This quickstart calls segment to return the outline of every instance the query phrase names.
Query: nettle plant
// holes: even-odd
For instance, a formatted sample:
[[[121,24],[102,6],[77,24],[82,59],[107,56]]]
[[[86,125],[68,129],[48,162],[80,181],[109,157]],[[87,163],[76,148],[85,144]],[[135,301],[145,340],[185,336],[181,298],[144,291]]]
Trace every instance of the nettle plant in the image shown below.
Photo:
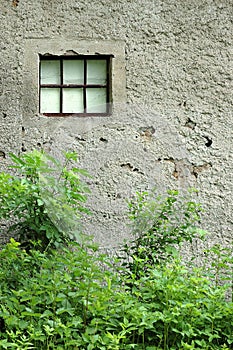
[[[13,232],[18,238],[24,248],[29,249],[35,244],[39,244],[41,250],[57,247],[74,239],[76,240],[80,239],[80,213],[90,213],[83,205],[86,200],[86,195],[89,191],[88,187],[81,181],[80,176],[89,176],[87,172],[74,166],[77,161],[77,154],[74,152],[66,152],[64,155],[64,162],[61,162],[50,155],[46,154],[42,151],[34,151],[17,156],[13,154],[9,154],[14,164],[9,167],[15,169],[15,175],[11,175],[5,172],[0,173],[0,218],[5,219],[9,221],[9,232]]]
[[[159,264],[163,264],[178,255],[180,245],[184,242],[190,242],[195,238],[204,239],[206,232],[196,225],[200,220],[201,211],[202,211],[200,204],[195,202],[189,192],[187,196],[181,196],[177,190],[168,190],[166,195],[158,195],[154,190],[150,193],[146,192],[141,193],[137,192],[135,197],[129,203],[129,217],[132,223],[132,233],[133,239],[125,244],[122,250],[128,259],[124,264],[129,271],[134,274],[136,278],[145,273],[146,270]],[[190,189],[190,193],[196,190]]]
[[[190,197],[184,198],[176,191],[169,191],[163,196],[145,193],[139,194],[129,204],[132,223],[133,239],[122,248],[124,252],[120,262],[99,252],[96,246],[90,243],[89,238],[80,236],[80,226],[79,217],[88,211],[84,206],[88,190],[79,177],[88,173],[73,166],[77,161],[77,155],[72,152],[65,154],[65,159],[63,163],[41,152],[35,151],[19,156],[11,155],[17,175],[0,174],[0,216],[9,220],[10,230],[19,235],[21,245],[13,239],[0,249],[0,349],[37,350],[182,350],[233,350],[233,303],[225,300],[231,286],[228,279],[232,272],[232,252],[216,245],[206,252],[208,263],[204,268],[195,268],[194,261],[186,267],[179,254],[179,245],[196,237],[203,237],[205,233],[194,225],[200,220],[201,207]],[[75,241],[82,238],[81,244]],[[213,257],[213,264],[208,260]]]

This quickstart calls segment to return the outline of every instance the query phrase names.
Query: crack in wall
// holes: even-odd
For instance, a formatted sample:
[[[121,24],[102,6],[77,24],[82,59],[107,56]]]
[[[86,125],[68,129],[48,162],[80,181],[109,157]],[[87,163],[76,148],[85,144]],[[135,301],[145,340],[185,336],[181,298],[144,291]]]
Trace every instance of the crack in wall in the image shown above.
[[[146,175],[136,167],[135,167],[128,162],[129,163],[124,163],[120,165],[121,167],[121,168],[132,171],[133,172],[135,172],[139,174]]]
[[[191,163],[186,160],[179,160],[172,158],[174,157],[170,157],[168,158],[158,158],[159,163],[160,162],[164,161],[165,162],[171,162],[174,166],[174,170],[172,174],[177,180],[185,175],[185,171],[189,171],[191,175],[192,175],[197,179],[200,173],[203,173],[201,172],[206,171],[212,167],[212,164],[209,162],[204,163],[200,165],[196,165],[193,163]]]

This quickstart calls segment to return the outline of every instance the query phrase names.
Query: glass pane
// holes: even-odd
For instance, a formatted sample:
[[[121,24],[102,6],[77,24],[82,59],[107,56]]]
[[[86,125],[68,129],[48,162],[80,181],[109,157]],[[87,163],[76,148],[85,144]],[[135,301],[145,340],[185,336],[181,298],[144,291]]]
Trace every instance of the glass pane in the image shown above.
[[[63,113],[82,113],[84,112],[83,97],[83,89],[79,88],[67,88],[63,89]]]
[[[106,89],[104,88],[88,88],[86,89],[87,101],[87,113],[106,113]]]
[[[107,64],[106,60],[87,60],[87,84],[100,84],[102,85],[106,84],[107,72]]]
[[[41,88],[40,99],[40,112],[43,113],[59,113],[60,111],[60,89],[58,88]]]
[[[60,84],[60,61],[55,60],[50,60],[46,61],[42,60],[41,63],[41,84]]]
[[[66,84],[84,84],[84,61],[82,60],[64,60],[63,63],[63,83]]]

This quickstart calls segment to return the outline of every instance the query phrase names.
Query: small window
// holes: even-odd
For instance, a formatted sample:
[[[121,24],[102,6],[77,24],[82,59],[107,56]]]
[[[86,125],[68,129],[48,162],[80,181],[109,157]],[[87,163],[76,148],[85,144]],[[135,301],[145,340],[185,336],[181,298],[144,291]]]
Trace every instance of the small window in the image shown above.
[[[109,55],[97,56],[40,56],[40,113],[49,116],[68,116],[72,115],[85,116],[100,116],[109,115],[111,111],[110,70],[111,56]]]

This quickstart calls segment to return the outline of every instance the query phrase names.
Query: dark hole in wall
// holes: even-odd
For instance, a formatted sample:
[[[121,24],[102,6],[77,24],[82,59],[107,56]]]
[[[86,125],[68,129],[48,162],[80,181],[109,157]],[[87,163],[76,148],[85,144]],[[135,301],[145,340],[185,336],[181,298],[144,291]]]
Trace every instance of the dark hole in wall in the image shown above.
[[[18,6],[19,2],[19,0],[13,0],[12,3],[13,6],[16,7]]]
[[[187,127],[193,130],[195,128],[196,124],[194,121],[189,118],[188,118],[185,124],[185,127]]]
[[[124,169],[132,171],[137,173],[140,174],[144,175],[145,174],[141,171],[136,167],[135,167],[129,163],[124,163],[120,165],[122,169],[123,167]]]
[[[206,147],[210,147],[212,145],[213,141],[207,136],[205,138],[207,142],[205,144]]]
[[[107,143],[109,141],[105,138],[101,137],[99,140],[102,142],[103,142]]]
[[[129,163],[126,163],[119,165],[123,168],[130,169],[128,170],[133,170],[133,166]]]
[[[179,103],[178,104],[179,107],[186,107],[187,103],[187,102],[188,101],[184,100]]]
[[[75,139],[77,141],[85,142],[87,140],[81,137],[77,136],[76,136]]]
[[[0,158],[6,158],[6,155],[4,151],[0,151]]]
[[[21,151],[24,152],[26,152],[27,151],[25,147],[24,143],[22,143]]]

